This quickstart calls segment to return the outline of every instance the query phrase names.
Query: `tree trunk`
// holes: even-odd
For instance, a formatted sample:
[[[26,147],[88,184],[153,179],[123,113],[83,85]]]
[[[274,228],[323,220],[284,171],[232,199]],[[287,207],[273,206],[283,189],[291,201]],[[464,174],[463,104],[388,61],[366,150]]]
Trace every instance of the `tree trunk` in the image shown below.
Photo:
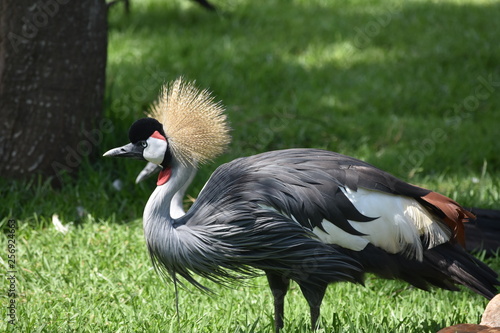
[[[100,118],[102,111],[107,50],[107,17],[105,0],[0,0],[0,116],[2,120],[0,127],[0,177],[21,178],[36,173],[52,176],[64,171],[76,171],[83,159],[91,155],[99,143],[106,128],[101,128]]]

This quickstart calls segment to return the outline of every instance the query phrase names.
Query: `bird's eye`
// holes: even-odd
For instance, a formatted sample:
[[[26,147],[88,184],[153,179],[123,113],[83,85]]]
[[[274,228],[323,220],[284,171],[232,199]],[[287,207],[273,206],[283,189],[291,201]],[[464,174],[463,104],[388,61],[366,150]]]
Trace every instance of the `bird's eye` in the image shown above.
[[[148,145],[149,144],[145,141],[141,141],[140,143],[143,148],[146,148]]]

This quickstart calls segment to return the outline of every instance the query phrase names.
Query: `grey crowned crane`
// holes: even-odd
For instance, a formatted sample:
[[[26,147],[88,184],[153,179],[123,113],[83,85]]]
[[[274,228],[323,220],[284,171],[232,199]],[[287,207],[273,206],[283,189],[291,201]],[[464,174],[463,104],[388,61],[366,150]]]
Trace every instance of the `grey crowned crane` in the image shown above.
[[[275,327],[278,332],[284,324],[284,300],[291,279],[298,284],[310,307],[311,325],[315,328],[320,312],[320,306],[328,284],[339,281],[362,283],[365,271],[390,279],[400,279],[426,291],[433,286],[455,291],[462,285],[489,299],[495,296],[499,282],[495,272],[463,249],[464,233],[463,223],[474,216],[456,202],[435,192],[409,184],[365,162],[333,152],[315,149],[293,149],[268,152],[234,160],[219,167],[212,175],[189,210],[175,218],[171,214],[172,200],[201,164],[210,160],[222,153],[230,139],[222,106],[214,101],[207,91],[199,91],[191,84],[178,79],[163,91],[150,117],[137,120],[129,129],[130,144],[106,152],[103,156],[130,157],[149,161],[161,167],[156,188],[149,199],[144,210],[143,223],[146,242],[154,267],[171,276],[175,282],[180,276],[197,287],[205,287],[193,277],[198,275],[222,284],[244,277],[251,277],[265,271],[274,299]]]

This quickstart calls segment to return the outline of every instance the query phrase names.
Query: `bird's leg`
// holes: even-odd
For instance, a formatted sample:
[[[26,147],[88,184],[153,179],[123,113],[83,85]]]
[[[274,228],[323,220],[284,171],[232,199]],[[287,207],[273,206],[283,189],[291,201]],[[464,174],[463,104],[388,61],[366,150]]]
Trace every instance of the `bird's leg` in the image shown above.
[[[288,278],[270,272],[266,272],[267,279],[274,298],[274,310],[275,332],[278,333],[283,328],[284,324],[284,299],[289,287],[290,281]]]
[[[305,283],[299,283],[300,288],[310,307],[311,323],[311,329],[314,330],[317,328],[317,323],[320,313],[320,308],[324,295],[326,291],[327,285],[313,285]]]

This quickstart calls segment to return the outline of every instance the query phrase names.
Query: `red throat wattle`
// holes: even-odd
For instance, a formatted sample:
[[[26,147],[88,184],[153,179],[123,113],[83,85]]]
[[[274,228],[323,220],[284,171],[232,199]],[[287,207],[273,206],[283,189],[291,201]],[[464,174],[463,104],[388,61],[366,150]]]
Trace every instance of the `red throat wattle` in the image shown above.
[[[171,175],[171,168],[166,168],[162,170],[161,170],[159,174],[157,182],[157,186],[160,186],[165,184],[169,179]]]

